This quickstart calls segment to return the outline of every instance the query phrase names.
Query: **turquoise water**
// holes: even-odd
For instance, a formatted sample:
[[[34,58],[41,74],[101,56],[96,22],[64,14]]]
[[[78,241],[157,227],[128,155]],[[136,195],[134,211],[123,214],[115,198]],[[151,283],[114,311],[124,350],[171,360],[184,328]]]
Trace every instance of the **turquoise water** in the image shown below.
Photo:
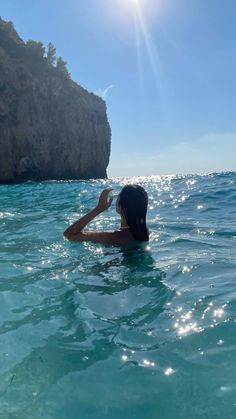
[[[19,185],[0,186],[0,414],[0,418],[87,419],[93,418],[176,419],[230,419],[236,416],[236,172],[203,176],[127,178],[104,181],[28,183]],[[101,190],[111,184],[118,193],[122,185],[132,181],[142,184],[149,193],[148,223],[151,231],[150,248],[147,252],[129,251],[87,243],[70,243],[62,238],[62,233],[67,225],[94,206]],[[92,223],[91,228],[117,228],[118,220],[113,204],[111,209]]]

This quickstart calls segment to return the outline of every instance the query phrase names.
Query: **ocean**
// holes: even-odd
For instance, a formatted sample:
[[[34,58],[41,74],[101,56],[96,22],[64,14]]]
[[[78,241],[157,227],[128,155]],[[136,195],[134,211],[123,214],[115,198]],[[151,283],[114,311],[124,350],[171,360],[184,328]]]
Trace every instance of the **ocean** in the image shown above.
[[[236,172],[204,175],[124,178],[91,181],[47,182],[0,186],[0,417],[6,419],[79,419],[203,419],[232,419],[236,417]],[[71,243],[63,238],[63,232],[69,224],[94,207],[103,188],[112,186],[116,195],[126,183],[139,183],[147,190],[149,197],[148,224],[150,231],[150,243],[146,250],[128,250],[91,243]],[[89,228],[104,229],[116,229],[119,225],[114,203],[111,208],[91,223]]]

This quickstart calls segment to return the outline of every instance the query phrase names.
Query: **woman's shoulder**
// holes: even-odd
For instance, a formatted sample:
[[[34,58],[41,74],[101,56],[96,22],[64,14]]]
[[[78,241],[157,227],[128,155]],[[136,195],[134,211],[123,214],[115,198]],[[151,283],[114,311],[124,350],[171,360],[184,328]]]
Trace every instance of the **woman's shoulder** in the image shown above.
[[[134,247],[132,246],[144,248],[147,246],[147,242],[140,242],[136,240],[135,239],[132,234],[129,228],[126,228],[124,229],[115,230],[114,233],[114,237],[116,237],[117,241],[123,246],[129,246]]]

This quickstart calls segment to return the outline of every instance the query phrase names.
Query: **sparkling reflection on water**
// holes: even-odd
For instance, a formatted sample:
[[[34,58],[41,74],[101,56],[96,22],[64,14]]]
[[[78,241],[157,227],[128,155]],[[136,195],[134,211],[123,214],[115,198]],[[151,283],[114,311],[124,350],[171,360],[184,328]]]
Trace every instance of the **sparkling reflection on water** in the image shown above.
[[[205,176],[129,178],[104,181],[27,183],[22,185],[1,186],[0,297],[1,301],[0,334],[0,374],[1,414],[3,418],[145,418],[233,418],[236,414],[235,357],[236,341],[235,264],[236,248],[235,172]],[[149,226],[151,231],[150,250],[126,250],[87,243],[69,243],[62,238],[62,232],[68,224],[93,207],[101,190],[111,184],[116,195],[123,184],[137,181],[147,189],[149,196]],[[114,207],[90,224],[90,228],[116,228],[118,221]]]

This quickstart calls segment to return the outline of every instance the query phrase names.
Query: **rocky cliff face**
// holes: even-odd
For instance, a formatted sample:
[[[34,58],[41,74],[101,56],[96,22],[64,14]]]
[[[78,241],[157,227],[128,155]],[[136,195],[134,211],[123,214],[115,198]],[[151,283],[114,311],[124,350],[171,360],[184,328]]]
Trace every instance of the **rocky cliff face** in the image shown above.
[[[20,39],[11,23],[5,22],[0,18],[0,183],[15,182],[26,180],[104,178],[109,161],[111,132],[106,113],[106,104],[102,99],[88,92],[68,78],[59,73],[57,69],[48,65],[45,58],[39,56]]]

